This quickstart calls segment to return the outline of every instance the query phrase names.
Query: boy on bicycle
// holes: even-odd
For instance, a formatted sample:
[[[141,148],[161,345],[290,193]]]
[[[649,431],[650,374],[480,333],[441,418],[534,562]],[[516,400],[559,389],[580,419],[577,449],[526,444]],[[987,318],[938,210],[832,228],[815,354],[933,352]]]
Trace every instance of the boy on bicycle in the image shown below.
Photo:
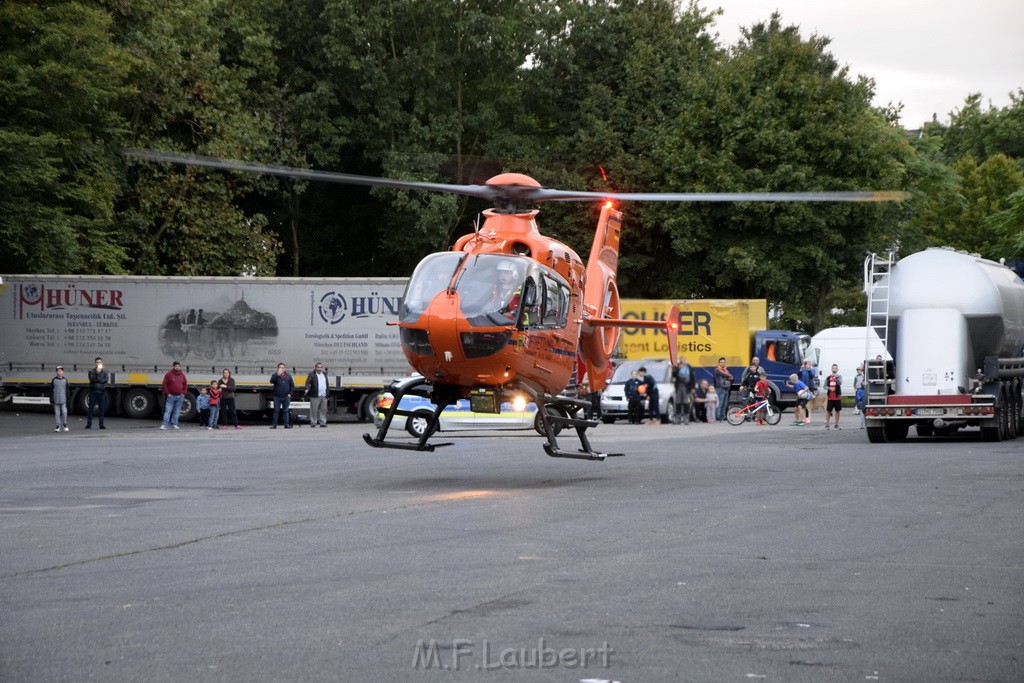
[[[766,376],[766,372],[764,368],[758,368],[758,378],[754,386],[753,392],[754,398],[758,402],[767,400],[770,393],[770,386]],[[765,408],[762,407],[755,415],[757,425],[765,425]]]

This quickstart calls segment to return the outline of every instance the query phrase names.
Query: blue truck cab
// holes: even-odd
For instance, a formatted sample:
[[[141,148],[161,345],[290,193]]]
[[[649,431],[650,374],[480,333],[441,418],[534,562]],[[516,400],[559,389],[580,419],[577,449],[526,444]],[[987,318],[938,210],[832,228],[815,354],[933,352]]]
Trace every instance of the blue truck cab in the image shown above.
[[[766,371],[775,404],[783,408],[795,405],[796,401],[795,389],[786,385],[791,375],[799,372],[805,359],[814,360],[810,336],[801,332],[778,330],[761,330],[753,333],[751,358],[756,356]],[[733,389],[737,393],[744,371],[749,367],[749,360],[747,365],[729,365],[729,369],[734,378]],[[714,386],[714,367],[694,367],[696,380],[707,379]],[[729,361],[736,361],[735,357]]]

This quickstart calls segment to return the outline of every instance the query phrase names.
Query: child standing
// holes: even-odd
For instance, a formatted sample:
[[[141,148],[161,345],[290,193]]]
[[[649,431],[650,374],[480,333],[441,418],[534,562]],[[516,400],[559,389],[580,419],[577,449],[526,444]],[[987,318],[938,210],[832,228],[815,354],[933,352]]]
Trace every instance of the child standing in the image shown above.
[[[221,394],[217,381],[211,381],[209,391],[209,416],[207,424],[207,429],[213,429],[217,427],[219,417],[219,413]]]
[[[717,420],[717,416],[719,401],[718,393],[713,389],[707,391],[705,402],[708,423],[715,423]]]
[[[210,399],[206,387],[200,389],[200,393],[196,402],[196,407],[199,412],[199,426],[201,427],[208,422],[209,417]]]

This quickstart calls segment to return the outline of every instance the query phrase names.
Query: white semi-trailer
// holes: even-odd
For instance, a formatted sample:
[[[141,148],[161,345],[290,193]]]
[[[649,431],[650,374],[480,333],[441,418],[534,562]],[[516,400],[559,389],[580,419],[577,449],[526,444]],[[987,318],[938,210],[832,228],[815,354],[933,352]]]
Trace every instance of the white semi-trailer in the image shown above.
[[[894,361],[867,360],[865,426],[872,443],[903,440],[913,424],[919,436],[946,435],[964,427],[979,426],[984,440],[993,441],[1014,438],[1024,432],[1022,389],[1024,382],[1024,283],[1013,271],[1000,264],[972,255],[944,248],[932,248],[893,262],[871,255],[865,267],[868,302],[868,325],[878,333]]]
[[[383,385],[412,372],[401,349],[398,328],[386,324],[396,320],[407,279],[215,278],[28,275],[4,275],[0,285],[0,395],[14,403],[45,403],[56,365],[62,365],[72,385],[72,410],[83,413],[88,397],[86,373],[101,356],[109,373],[108,411],[138,418],[150,416],[164,402],[160,389],[164,374],[176,360],[181,362],[194,391],[219,377],[224,368],[230,369],[236,381],[238,410],[250,412],[265,410],[270,390],[268,379],[282,361],[295,376],[298,399],[306,376],[316,362],[323,363],[331,383],[329,409],[353,411],[361,419],[372,418],[374,398]],[[193,416],[195,392],[183,405],[183,417]]]

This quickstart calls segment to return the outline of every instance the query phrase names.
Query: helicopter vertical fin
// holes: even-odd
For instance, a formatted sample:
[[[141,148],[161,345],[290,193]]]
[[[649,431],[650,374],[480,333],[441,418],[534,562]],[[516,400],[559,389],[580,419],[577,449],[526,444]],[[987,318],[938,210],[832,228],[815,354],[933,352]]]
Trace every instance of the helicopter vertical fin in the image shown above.
[[[677,366],[679,361],[678,354],[678,346],[677,341],[680,324],[680,313],[677,305],[671,305],[666,318],[666,332],[668,339],[668,345],[670,361],[673,366]]]
[[[585,311],[584,322],[581,328],[580,354],[586,367],[592,391],[601,391],[607,385],[607,371],[609,360],[617,345],[619,334],[617,327],[599,327],[587,324],[587,319],[618,318],[620,314],[617,281],[617,272],[621,234],[621,212],[617,211],[609,200],[602,207],[587,265],[583,302]]]

